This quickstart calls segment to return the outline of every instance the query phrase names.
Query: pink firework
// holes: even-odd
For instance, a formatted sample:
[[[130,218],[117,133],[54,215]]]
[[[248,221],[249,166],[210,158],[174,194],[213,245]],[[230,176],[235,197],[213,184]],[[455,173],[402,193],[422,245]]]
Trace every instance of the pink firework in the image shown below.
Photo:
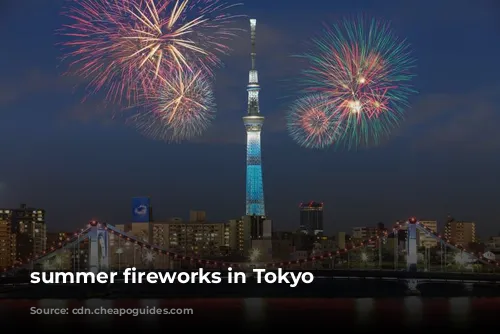
[[[319,94],[304,97],[296,101],[292,106],[287,118],[288,131],[294,140],[302,146],[308,148],[324,148],[330,146],[339,138],[342,133],[341,128],[342,123],[339,120],[340,113],[337,112],[338,108],[331,108],[331,103],[328,98]]]
[[[140,131],[149,137],[170,142],[180,142],[201,135],[211,123],[215,116],[216,104],[211,81],[200,71],[195,72],[187,71],[180,71],[176,73],[169,73],[165,77],[160,70],[159,77],[159,84],[156,90],[148,91],[144,99],[145,103],[135,115],[129,118],[129,122],[133,123]]]
[[[201,69],[207,73],[212,73],[213,67],[220,64],[219,55],[226,53],[229,49],[225,43],[237,32],[230,24],[236,16],[227,13],[232,6],[216,0],[79,0],[65,15],[74,22],[63,27],[62,34],[72,39],[62,44],[69,49],[66,58],[70,59],[70,68],[89,81],[90,94],[105,89],[109,100],[118,101],[127,100],[134,104],[140,91],[152,88],[160,71],[172,72]]]
[[[332,97],[331,101],[339,106],[345,115],[364,113],[365,117],[371,118],[376,117],[383,112],[388,111],[389,105],[389,99],[387,92],[396,87],[384,86],[377,86],[388,74],[389,68],[378,54],[371,51],[362,51],[358,45],[344,45],[336,52],[331,52],[329,59],[322,64],[324,70],[322,73],[320,68],[315,68],[315,72],[324,78],[325,82],[331,83],[331,86],[323,86],[318,88],[312,87],[311,91],[319,91]]]

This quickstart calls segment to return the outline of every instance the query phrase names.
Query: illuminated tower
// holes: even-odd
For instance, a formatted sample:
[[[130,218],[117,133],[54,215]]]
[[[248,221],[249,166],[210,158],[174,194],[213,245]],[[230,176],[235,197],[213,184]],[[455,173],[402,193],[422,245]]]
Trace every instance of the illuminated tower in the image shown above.
[[[246,216],[252,215],[263,216],[265,215],[264,195],[263,186],[260,136],[264,118],[260,113],[259,106],[259,92],[260,88],[258,82],[258,73],[255,67],[255,59],[256,55],[255,48],[255,41],[256,19],[250,19],[252,48],[251,53],[252,66],[249,72],[249,82],[247,87],[248,95],[248,115],[243,117],[243,121],[246,128],[247,136],[247,158],[246,162],[247,166],[246,177]]]

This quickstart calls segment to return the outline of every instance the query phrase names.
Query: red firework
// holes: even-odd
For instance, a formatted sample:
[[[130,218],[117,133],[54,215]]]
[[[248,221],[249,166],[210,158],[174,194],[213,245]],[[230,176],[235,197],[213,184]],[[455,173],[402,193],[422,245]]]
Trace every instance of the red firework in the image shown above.
[[[342,133],[341,128],[342,123],[338,121],[340,115],[337,108],[331,108],[331,102],[324,96],[318,94],[305,97],[300,99],[294,103],[288,115],[288,130],[293,139],[302,146],[309,148],[323,148],[332,145],[339,137]]]

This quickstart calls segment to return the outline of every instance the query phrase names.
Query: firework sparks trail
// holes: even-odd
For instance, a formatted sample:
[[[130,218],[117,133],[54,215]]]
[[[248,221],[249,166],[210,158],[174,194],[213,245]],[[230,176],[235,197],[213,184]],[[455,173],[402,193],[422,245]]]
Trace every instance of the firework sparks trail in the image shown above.
[[[125,99],[134,102],[141,91],[153,89],[159,72],[196,71],[201,68],[208,74],[212,74],[213,68],[221,63],[218,55],[228,53],[229,48],[226,44],[235,34],[237,30],[231,24],[237,16],[229,14],[230,9],[237,5],[227,5],[218,0],[80,0],[64,14],[73,22],[61,28],[61,33],[71,39],[62,45],[69,49],[65,58],[70,59],[70,68],[90,81],[88,87],[91,94],[105,89],[109,100],[121,102]]]
[[[331,105],[327,97],[320,94],[314,94],[302,98],[296,101],[292,106],[287,116],[287,123],[288,131],[292,138],[300,145],[307,148],[324,148],[330,146],[337,140],[343,132],[341,127],[343,123],[338,121],[340,115]]]
[[[160,71],[159,78],[161,83],[158,89],[146,93],[144,108],[148,112],[140,111],[128,119],[143,133],[149,137],[170,142],[179,142],[201,135],[215,117],[216,105],[211,80],[199,69],[197,72],[185,71],[178,71],[175,75],[171,73],[164,77]]]
[[[413,77],[411,73],[415,62],[411,57],[409,47],[405,42],[396,38],[387,24],[382,24],[374,20],[370,21],[362,18],[356,20],[347,20],[341,25],[336,25],[326,30],[324,36],[313,41],[314,51],[302,56],[309,62],[309,67],[304,73],[305,94],[318,93],[328,97],[325,108],[336,110],[331,114],[338,114],[338,121],[343,123],[344,132],[341,139],[337,142],[350,148],[376,144],[396,127],[402,119],[410,95],[414,92],[411,88],[410,81]]]

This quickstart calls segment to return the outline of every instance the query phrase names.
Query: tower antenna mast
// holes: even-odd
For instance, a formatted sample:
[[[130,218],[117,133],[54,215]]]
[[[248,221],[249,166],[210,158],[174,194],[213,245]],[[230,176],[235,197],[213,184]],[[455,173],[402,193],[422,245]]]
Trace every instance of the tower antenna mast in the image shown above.
[[[256,69],[256,65],[255,61],[256,57],[256,21],[255,19],[251,19],[250,21],[251,31],[251,57],[252,65],[251,70],[255,70]]]

